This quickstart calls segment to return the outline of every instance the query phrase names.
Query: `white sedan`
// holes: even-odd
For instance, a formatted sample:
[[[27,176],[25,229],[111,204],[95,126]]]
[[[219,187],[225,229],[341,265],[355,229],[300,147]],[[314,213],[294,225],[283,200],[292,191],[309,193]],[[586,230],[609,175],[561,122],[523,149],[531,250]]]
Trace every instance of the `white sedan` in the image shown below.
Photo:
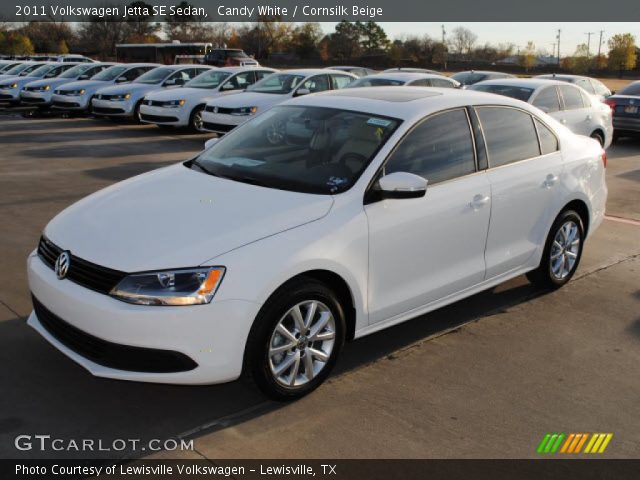
[[[464,90],[409,87],[378,87],[340,90],[297,98],[259,115],[190,160],[135,177],[91,195],[57,215],[45,228],[39,246],[28,257],[28,277],[35,307],[27,322],[55,347],[96,376],[137,381],[185,384],[206,384],[235,380],[245,370],[270,397],[289,400],[310,392],[328,377],[344,342],[387,328],[497,285],[525,272],[531,281],[550,289],[566,285],[577,269],[585,242],[603,220],[607,195],[604,150],[595,140],[574,134],[537,108],[511,98]]]
[[[224,134],[256,115],[292,98],[313,93],[344,88],[358,78],[354,75],[347,72],[327,69],[301,69],[297,70],[290,70],[270,76],[255,84],[240,95],[227,98],[217,99],[207,102],[203,116],[203,130]]]
[[[611,145],[613,138],[613,128],[611,108],[581,88],[566,82],[544,79],[500,79],[480,82],[468,87],[469,89],[509,96],[532,104],[562,123],[575,133],[591,137],[597,140],[605,149]]]
[[[140,120],[144,123],[149,123],[164,126],[183,127],[188,126],[194,130],[199,131],[203,130],[203,122],[202,115],[206,102],[213,98],[239,93],[251,85],[276,71],[266,67],[235,67],[215,68],[199,75],[188,82],[182,88],[152,92],[145,97],[140,108]]]

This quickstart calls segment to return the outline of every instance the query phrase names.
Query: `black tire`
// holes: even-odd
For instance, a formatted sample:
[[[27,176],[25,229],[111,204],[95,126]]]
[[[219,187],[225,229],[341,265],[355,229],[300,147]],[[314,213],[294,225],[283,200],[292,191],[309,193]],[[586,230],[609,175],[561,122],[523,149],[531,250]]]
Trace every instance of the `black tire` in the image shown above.
[[[141,121],[140,108],[142,103],[142,99],[136,103],[136,104],[133,111],[133,119],[135,123],[141,124],[143,122]]]
[[[551,228],[547,238],[539,267],[536,269],[527,273],[526,275],[530,282],[539,287],[547,289],[556,289],[565,285],[573,276],[579,265],[584,245],[584,228],[583,221],[579,214],[572,210],[565,210],[558,215]],[[552,248],[554,248],[554,242],[561,228],[570,222],[577,226],[577,233],[579,241],[578,249],[576,253],[575,262],[566,276],[559,277],[555,275],[552,266]]]
[[[277,401],[291,401],[302,397],[313,391],[325,381],[335,364],[340,351],[344,343],[346,330],[344,310],[336,294],[324,284],[312,278],[300,277],[285,284],[272,295],[259,312],[250,332],[245,352],[245,374],[252,379],[264,394]],[[280,321],[291,308],[305,301],[319,301],[330,310],[335,322],[335,337],[333,347],[328,359],[320,371],[309,381],[301,385],[291,386],[285,386],[278,382],[271,370],[269,350],[274,332]]]
[[[198,105],[192,110],[189,120],[189,127],[192,131],[199,132],[199,133],[203,132],[202,127],[197,125],[198,120],[196,119],[200,118],[200,122],[202,121],[201,118],[202,113],[205,109],[205,105]]]
[[[620,138],[620,134],[614,130],[614,132],[612,138],[612,144],[617,143]]]
[[[596,140],[600,143],[600,145],[604,147],[605,141],[604,136],[601,132],[597,131],[594,131],[591,135],[591,139],[592,138]]]
[[[92,96],[89,100],[86,112],[89,116],[93,115],[94,116],[98,119],[98,115],[95,115],[93,110],[93,106],[92,102],[95,97],[96,96]]]

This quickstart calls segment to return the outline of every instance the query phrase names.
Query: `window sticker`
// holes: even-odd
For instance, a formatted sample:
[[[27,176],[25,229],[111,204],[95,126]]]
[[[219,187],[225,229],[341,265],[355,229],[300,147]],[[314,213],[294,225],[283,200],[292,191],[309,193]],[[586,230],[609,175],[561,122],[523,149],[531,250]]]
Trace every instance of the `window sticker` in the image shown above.
[[[367,124],[375,126],[386,127],[388,127],[391,123],[391,121],[385,119],[377,118],[373,118],[373,117],[368,119]]]

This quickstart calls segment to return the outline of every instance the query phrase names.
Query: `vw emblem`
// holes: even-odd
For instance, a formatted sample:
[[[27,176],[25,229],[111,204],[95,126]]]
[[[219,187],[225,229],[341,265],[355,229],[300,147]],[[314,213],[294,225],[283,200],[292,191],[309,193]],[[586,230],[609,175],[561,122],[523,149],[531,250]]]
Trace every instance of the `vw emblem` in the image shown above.
[[[60,280],[64,279],[67,275],[70,267],[71,259],[69,251],[63,251],[58,257],[55,263],[55,272],[58,279]]]
[[[636,103],[635,102],[632,98],[630,101],[631,106],[632,105]]]

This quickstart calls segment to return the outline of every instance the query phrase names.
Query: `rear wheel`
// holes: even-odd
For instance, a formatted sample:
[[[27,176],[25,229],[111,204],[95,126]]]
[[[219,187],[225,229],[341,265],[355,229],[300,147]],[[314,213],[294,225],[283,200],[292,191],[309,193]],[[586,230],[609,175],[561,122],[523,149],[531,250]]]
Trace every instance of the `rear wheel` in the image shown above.
[[[604,146],[605,142],[604,136],[601,132],[597,131],[594,131],[591,135],[591,137],[599,142],[601,146]]]
[[[302,278],[287,284],[276,292],[261,310],[251,331],[247,345],[247,370],[257,385],[267,396],[280,401],[297,399],[309,393],[319,386],[329,375],[335,363],[345,338],[345,322],[343,310],[335,293],[325,285],[312,278]]]
[[[584,240],[584,230],[582,218],[574,210],[565,210],[556,219],[549,233],[539,267],[527,274],[528,279],[535,285],[545,288],[559,288],[566,284],[573,276],[580,262]]]

